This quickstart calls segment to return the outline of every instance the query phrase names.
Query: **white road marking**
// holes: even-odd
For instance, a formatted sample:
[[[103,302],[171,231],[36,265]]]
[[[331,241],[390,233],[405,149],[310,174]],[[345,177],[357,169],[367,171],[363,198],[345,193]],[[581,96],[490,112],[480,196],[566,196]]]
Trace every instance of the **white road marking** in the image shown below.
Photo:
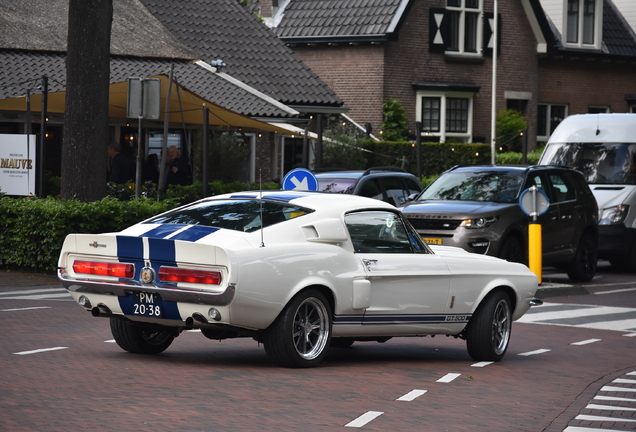
[[[534,307],[517,321],[518,322],[583,328],[632,332],[636,329],[636,308],[614,307],[577,304],[549,303],[544,303],[542,306]]]
[[[600,416],[584,415],[579,415],[574,418],[577,420],[596,421],[607,422],[611,421],[612,422],[636,422],[636,420],[627,419],[621,418],[617,418]]]
[[[519,353],[518,355],[523,356],[529,356],[544,353],[551,351],[550,349],[541,349],[537,350],[523,353]]]
[[[570,345],[576,345],[580,346],[581,345],[585,345],[597,342],[603,340],[601,339],[589,339],[583,341],[571,343]]]
[[[458,373],[448,373],[443,377],[437,380],[436,382],[445,383],[449,383],[451,382],[460,376],[462,375]]]
[[[359,428],[365,425],[384,413],[385,412],[373,411],[368,411],[368,412],[360,416],[354,420],[349,423],[344,426],[346,427],[354,427]]]
[[[636,392],[636,388],[631,388],[612,386],[605,386],[600,389],[600,391],[609,392]]]
[[[17,355],[26,355],[51,351],[53,351],[66,349],[69,347],[52,347],[54,348],[49,348],[33,350],[29,351],[17,352],[13,354]]]
[[[19,296],[7,297],[3,297],[0,299],[7,300],[40,300],[60,298],[66,298],[71,299],[71,295],[68,293],[63,293],[61,294],[39,294]]]
[[[593,293],[597,295],[608,294],[619,293],[632,291],[636,291],[636,288],[631,288],[627,289],[622,289],[598,292]],[[630,284],[634,282],[629,282]]]
[[[529,323],[557,319],[562,319],[575,318],[622,313],[632,312],[636,309],[631,308],[617,307],[596,307],[589,305],[567,305],[578,308],[571,310],[565,310],[541,312],[526,314],[517,321]],[[546,305],[553,306],[558,306],[563,304],[552,303]],[[546,303],[542,306],[545,307]]]
[[[72,300],[71,296],[65,288],[57,288],[53,287],[51,288],[43,288],[27,290],[0,292],[0,300],[50,300],[59,299]]]
[[[39,307],[35,307],[19,308],[7,309],[1,310],[2,312],[15,311],[21,311],[38,309],[52,308],[49,306],[43,306]]]
[[[607,396],[602,396],[596,395],[593,399],[609,401],[615,401],[632,402],[636,402],[636,399],[632,398],[619,397]]]
[[[40,289],[26,290],[12,291],[4,292],[0,292],[0,296],[11,295],[15,295],[32,294],[49,292],[54,291],[66,291],[66,289],[64,288],[44,288]]]
[[[495,363],[491,361],[482,361],[484,362],[479,362],[471,365],[471,367],[484,367],[488,365]]]
[[[619,378],[618,378],[612,381],[614,383],[631,384],[636,384],[636,380],[627,379]]]
[[[565,432],[621,432],[621,431],[613,429],[605,429],[581,427],[572,426],[568,426],[567,428],[562,431]]]
[[[601,405],[595,404],[588,404],[585,409],[597,410],[618,411],[636,411],[636,408],[631,408],[616,406]]]
[[[426,391],[428,390],[412,390],[412,391],[404,395],[397,399],[395,400],[400,401],[412,401],[422,395],[428,392]]]
[[[112,340],[107,340],[103,342],[107,343],[114,343],[116,342],[113,338]]]
[[[636,333],[627,333],[629,334],[625,334],[622,336],[629,337],[636,337]]]
[[[628,373],[625,375],[636,376],[636,371],[633,371]]]

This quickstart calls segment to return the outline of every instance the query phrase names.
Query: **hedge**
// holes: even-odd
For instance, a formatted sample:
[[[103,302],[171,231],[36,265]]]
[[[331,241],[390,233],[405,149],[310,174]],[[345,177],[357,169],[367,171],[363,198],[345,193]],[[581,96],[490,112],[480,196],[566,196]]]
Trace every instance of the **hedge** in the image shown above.
[[[490,164],[490,144],[441,143],[427,142],[422,144],[422,176],[438,175],[444,171],[456,165],[467,164]],[[367,151],[367,168],[378,166],[396,166],[401,167],[402,161],[405,161],[404,169],[415,174],[417,173],[417,157],[415,144],[411,142],[396,142],[364,140],[362,144]]]
[[[202,198],[201,182],[190,186],[171,187],[165,194],[165,199],[158,202],[152,199],[128,199],[130,191],[124,200],[107,198],[100,201],[85,203],[73,200],[61,200],[51,197],[45,199],[29,198],[12,198],[0,195],[0,266],[50,272],[56,270],[58,257],[66,235],[70,233],[94,233],[117,232],[129,226],[180,205]],[[257,184],[236,182],[230,183],[210,182],[210,191],[211,195],[241,191],[259,189]],[[263,189],[279,189],[280,185],[273,183],[263,184]]]
[[[70,233],[94,233],[119,231],[126,227],[171,208],[173,204],[169,201],[158,202],[150,200],[120,201],[109,199],[87,203],[71,200],[65,201],[52,198],[41,199],[0,197],[0,259],[2,264],[40,271],[52,271],[56,269],[58,257],[65,237]]]

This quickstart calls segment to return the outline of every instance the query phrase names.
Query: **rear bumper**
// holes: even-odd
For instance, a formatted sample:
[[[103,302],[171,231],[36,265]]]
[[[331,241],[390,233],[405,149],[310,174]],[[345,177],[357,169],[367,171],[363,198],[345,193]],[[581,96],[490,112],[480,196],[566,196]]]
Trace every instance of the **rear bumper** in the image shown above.
[[[175,286],[162,286],[142,284],[138,282],[130,280],[123,283],[117,283],[78,279],[70,278],[58,269],[58,277],[62,285],[70,292],[110,295],[124,297],[131,293],[138,292],[147,292],[159,294],[161,298],[168,301],[218,306],[225,306],[231,303],[234,298],[236,289],[234,285],[230,285],[222,292],[210,292],[188,289],[179,288]]]

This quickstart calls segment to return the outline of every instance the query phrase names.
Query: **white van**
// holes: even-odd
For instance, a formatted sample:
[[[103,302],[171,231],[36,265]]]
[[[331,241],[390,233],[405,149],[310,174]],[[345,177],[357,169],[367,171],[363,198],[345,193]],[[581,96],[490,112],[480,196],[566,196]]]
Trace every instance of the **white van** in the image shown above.
[[[599,205],[599,258],[609,260],[611,264],[632,271],[636,271],[636,114],[583,114],[569,116],[562,121],[551,136],[539,162],[540,165],[556,165],[573,167],[583,173]]]

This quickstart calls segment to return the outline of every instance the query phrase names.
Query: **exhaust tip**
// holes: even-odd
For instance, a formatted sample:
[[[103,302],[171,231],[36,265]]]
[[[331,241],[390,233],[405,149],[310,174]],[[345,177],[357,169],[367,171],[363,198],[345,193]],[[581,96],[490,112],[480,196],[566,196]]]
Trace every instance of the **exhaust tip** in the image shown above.
[[[96,307],[92,308],[91,312],[92,316],[97,317],[107,317],[112,315],[112,311],[104,304],[103,303],[99,303]]]

